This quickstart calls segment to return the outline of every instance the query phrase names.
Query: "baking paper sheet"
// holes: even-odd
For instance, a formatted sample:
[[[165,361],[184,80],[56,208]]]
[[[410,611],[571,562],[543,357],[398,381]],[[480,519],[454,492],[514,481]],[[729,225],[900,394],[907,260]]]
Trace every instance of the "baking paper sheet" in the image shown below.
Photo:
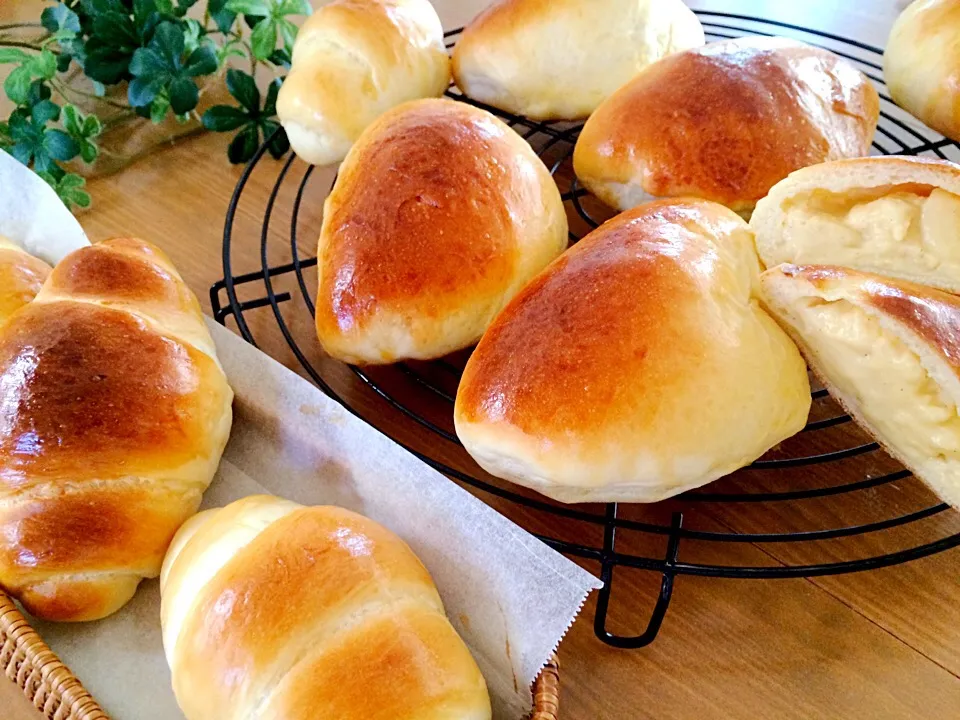
[[[431,572],[442,595],[449,618],[470,647],[487,680],[497,719],[519,720],[531,709],[530,685],[565,633],[591,589],[600,587],[595,578],[432,469],[325,396],[319,389],[209,320],[221,361],[236,393],[234,430],[218,475],[204,498],[204,507],[217,507],[253,493],[271,493],[305,504],[335,504],[357,511],[382,523],[406,540]],[[182,717],[174,700],[162,647],[159,620],[159,582],[145,581],[132,602],[114,616],[95,623],[62,625],[34,621],[34,626],[115,720],[176,720]],[[87,241],[82,231],[53,193],[46,193],[33,181],[42,182],[9,157],[0,155],[0,232],[53,262]]]

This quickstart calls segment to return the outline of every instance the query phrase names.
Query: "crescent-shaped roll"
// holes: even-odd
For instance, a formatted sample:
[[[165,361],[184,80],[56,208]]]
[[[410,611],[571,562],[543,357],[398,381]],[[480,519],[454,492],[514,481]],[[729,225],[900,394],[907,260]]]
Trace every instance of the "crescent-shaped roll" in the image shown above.
[[[801,169],[776,185],[767,197],[760,201],[751,219],[761,260],[770,268],[782,263],[839,265],[916,282],[960,293],[960,167],[947,161],[909,157],[886,156],[832,162]]]
[[[31,301],[37,294],[51,269],[47,264],[25,252],[6,238],[0,235],[0,328],[19,309]]]
[[[783,265],[763,273],[762,284],[766,304],[800,345],[812,369],[820,376],[835,399],[892,454],[948,503],[960,510],[960,297],[922,286],[836,266],[812,265],[805,266]]]
[[[409,102],[386,113],[367,129],[342,165],[335,186],[326,201],[318,251],[319,289],[316,301],[316,328],[321,343],[329,355],[353,363],[372,364],[439,357],[475,343],[504,304],[567,246],[567,220],[558,188],[547,169],[526,141],[490,113],[459,101],[432,99]]]
[[[744,466],[804,426],[811,403],[806,368],[796,346],[758,304],[759,264],[748,225],[732,211],[708,201],[688,199],[650,203],[619,215],[585,237],[540,274],[504,309],[484,336],[466,366],[455,403],[456,432],[467,450],[485,470],[564,502],[611,501],[652,502],[698,487]]]
[[[337,507],[305,507],[275,497],[253,496],[195,516],[177,534],[164,563],[161,579],[163,640],[177,701],[188,720],[259,717],[292,720],[491,720],[491,710],[485,682],[467,647],[446,618],[440,597],[427,570],[400,538],[369,519]]]
[[[409,100],[443,95],[450,83],[450,62],[444,43],[441,21],[428,0],[335,0],[320,8],[303,24],[294,45],[291,69],[282,86],[277,99],[277,114],[298,157],[314,165],[326,165],[340,162],[366,127],[388,109]]]
[[[955,140],[960,140],[960,88],[957,71],[960,66],[960,4],[953,0],[916,0],[905,8],[892,27],[883,57],[883,73],[885,82],[894,101],[930,127]]]
[[[748,213],[773,185],[797,169],[825,161],[868,154],[878,121],[879,96],[867,77],[848,62],[828,51],[783,38],[750,37],[710,44],[668,56],[644,70],[601,105],[584,126],[574,152],[574,169],[583,184],[608,205],[622,210],[657,197],[694,196],[722,203],[738,212]]]
[[[108,241],[70,254],[53,270],[36,299],[0,327],[0,585],[36,616],[50,620],[93,620],[111,614],[130,599],[142,579],[158,576],[165,550],[179,526],[196,511],[218,465],[231,427],[231,393],[196,300],[162,252],[143,241],[123,238]]]
[[[680,0],[499,0],[484,11],[469,24],[458,39],[453,52],[453,70],[455,82],[469,97],[513,113],[537,119],[577,119],[587,117],[610,95],[648,65],[673,52],[703,45],[705,32],[695,14]]]

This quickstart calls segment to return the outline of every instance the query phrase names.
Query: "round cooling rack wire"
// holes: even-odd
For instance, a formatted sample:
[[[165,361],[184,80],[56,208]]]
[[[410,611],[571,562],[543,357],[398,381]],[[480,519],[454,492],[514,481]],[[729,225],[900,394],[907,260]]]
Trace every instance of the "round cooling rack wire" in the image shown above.
[[[949,528],[937,537],[871,556],[817,563],[745,565],[682,561],[678,557],[682,541],[724,544],[797,544],[858,538],[919,523],[946,512],[950,507],[941,503],[860,524],[792,532],[746,532],[697,530],[684,527],[684,512],[672,512],[669,523],[643,521],[624,517],[617,503],[607,504],[600,513],[589,506],[568,506],[503,487],[444,461],[439,446],[461,447],[454,433],[408,401],[406,395],[365,369],[349,367],[360,384],[408,422],[424,428],[434,439],[427,449],[399,443],[430,466],[476,491],[481,496],[546,514],[555,523],[580,523],[602,535],[602,541],[592,543],[540,532],[537,537],[560,552],[598,564],[604,586],[598,597],[594,632],[606,643],[624,649],[648,645],[657,635],[671,599],[676,575],[691,575],[720,578],[769,579],[837,575],[885,567],[932,555],[960,545],[960,528]],[[263,144],[239,180],[226,217],[223,250],[224,278],[210,290],[215,318],[224,325],[231,316],[241,334],[249,343],[258,344],[245,315],[270,308],[284,341],[308,377],[328,395],[361,418],[360,410],[330,383],[310,356],[315,337],[300,338],[281,308],[316,310],[306,273],[317,265],[316,257],[302,257],[298,242],[301,207],[315,168],[305,167],[292,200],[288,263],[270,265],[271,231],[282,190],[302,163],[291,155],[283,164],[262,213],[259,269],[241,274],[234,273],[234,249],[242,240],[236,233],[237,212],[252,174],[259,166],[268,146]],[[881,116],[874,145],[875,154],[921,155],[960,160],[960,146],[924,127],[894,105],[885,90],[881,74],[882,49],[854,40],[794,25],[729,13],[698,11],[709,41],[752,35],[786,35],[826,48],[856,64],[881,90]],[[600,223],[587,194],[568,171],[574,144],[582,124],[535,122],[465,98],[454,87],[447,96],[482,107],[500,117],[533,144],[555,177],[569,175],[569,181],[560,180],[562,196],[584,233],[571,233],[571,243]],[[852,481],[821,487],[753,492],[687,492],[678,499],[688,507],[732,507],[760,503],[791,503],[868,493],[898,482],[918,483],[907,470],[865,474]],[[629,636],[613,633],[607,626],[616,569],[632,568],[661,574],[660,591],[644,632]],[[434,363],[398,366],[405,382],[450,417],[461,366],[442,359]],[[762,458],[751,465],[751,471],[786,470],[801,474],[804,468],[882,453],[876,443],[862,442],[849,447],[793,457]],[[666,551],[658,555],[621,551],[629,532],[663,539]],[[848,415],[836,414],[809,422],[804,433],[823,431],[850,422]],[[813,392],[815,407],[830,408],[826,390]],[[277,290],[276,281],[293,278],[289,290]],[[451,48],[461,30],[446,33]],[[240,301],[239,289],[254,297]],[[313,239],[320,228],[310,227]]]

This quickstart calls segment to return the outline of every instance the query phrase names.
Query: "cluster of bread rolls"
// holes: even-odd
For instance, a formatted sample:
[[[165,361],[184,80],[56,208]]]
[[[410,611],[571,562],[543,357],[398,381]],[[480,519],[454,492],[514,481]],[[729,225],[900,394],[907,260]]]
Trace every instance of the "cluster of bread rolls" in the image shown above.
[[[384,114],[360,135],[327,202],[319,246],[318,336],[329,354],[352,363],[382,363],[437,357],[480,341],[464,372],[454,411],[457,436],[485,470],[563,501],[654,501],[690,489],[742,467],[803,427],[810,404],[806,367],[786,328],[844,405],[920,475],[949,476],[937,457],[959,431],[949,397],[933,398],[933,387],[949,381],[950,350],[935,364],[928,349],[950,323],[952,299],[931,288],[960,292],[960,169],[946,163],[867,159],[879,118],[879,95],[867,77],[847,61],[826,50],[783,38],[750,37],[704,45],[700,22],[682,3],[641,0],[499,0],[467,26],[453,50],[453,80],[471,101],[535,119],[585,119],[572,160],[579,182],[620,214],[564,253],[566,226],[556,186],[525,142],[483,110],[441,100],[406,103]],[[911,83],[910,63],[927,35],[948,47],[957,13],[941,0],[920,0],[897,22],[886,66],[907,108],[918,108],[939,75],[931,70],[928,83]],[[898,424],[909,423],[910,411],[892,412],[894,388],[868,380],[890,362],[925,404],[925,431],[939,423],[935,441],[898,443]],[[922,323],[907,300],[895,309],[881,298],[921,296],[937,307]],[[871,344],[884,348],[858,381],[858,363],[841,358]],[[949,130],[946,98],[926,114]],[[845,323],[859,339],[837,350]],[[827,305],[846,293],[850,302],[827,311]],[[917,353],[909,373],[902,350]],[[900,317],[873,325],[877,312]],[[887,395],[886,413],[870,409]],[[917,373],[933,362],[927,382]]]
[[[117,611],[131,598],[142,580],[161,575],[163,636],[178,702],[189,720],[217,720],[256,712],[288,720],[316,718],[319,706],[332,718],[491,718],[490,702],[484,679],[470,653],[445,616],[441,600],[426,569],[400,539],[368,519],[337,508],[305,508],[277,498],[251,497],[221,510],[195,514],[217,468],[231,428],[233,396],[195,298],[162,251],[143,241],[119,237],[73,252],[53,268],[0,237],[0,586],[39,618],[61,621],[97,620]]]

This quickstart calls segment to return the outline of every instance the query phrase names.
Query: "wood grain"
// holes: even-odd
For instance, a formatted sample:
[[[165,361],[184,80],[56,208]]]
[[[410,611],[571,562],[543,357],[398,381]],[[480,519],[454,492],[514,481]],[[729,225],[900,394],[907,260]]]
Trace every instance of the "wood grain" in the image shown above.
[[[592,624],[595,599],[590,601],[561,647],[563,719],[745,720],[839,718],[846,720],[953,720],[960,715],[960,552],[955,551],[889,569],[832,578],[757,581],[680,577],[660,636],[651,647],[638,651],[611,650],[594,638]],[[80,219],[92,239],[137,234],[165,248],[209,312],[209,287],[222,277],[221,234],[228,201],[241,171],[225,163],[225,138],[204,135],[156,153],[121,174],[90,183],[97,205]],[[720,505],[688,502],[624,508],[626,517],[666,523],[672,510],[683,509],[687,528],[716,531],[781,532],[858,524],[916,510],[935,502],[921,484],[909,480],[846,496],[800,502]],[[868,556],[960,530],[960,516],[949,511],[907,528],[839,541],[808,543],[721,544],[684,540],[679,557],[688,562],[755,565],[814,563]],[[460,448],[411,423],[370,393],[346,368],[322,358],[312,336],[310,317],[291,277],[277,278],[277,288],[294,290],[294,300],[281,306],[283,318],[330,383],[376,425],[409,446],[430,452],[455,468],[479,472]],[[753,12],[850,34],[880,45],[895,14],[894,0],[842,4],[820,0],[808,3],[738,0],[723,3],[694,0],[690,5],[734,12]],[[792,471],[744,471],[714,485],[715,491],[779,490],[832,485],[897,468],[880,452],[849,460]],[[269,159],[254,173],[238,210],[233,259],[235,274],[261,268],[260,233],[267,200],[281,166]],[[659,576],[641,571],[617,570],[609,627],[624,634],[641,631],[660,585]],[[600,542],[599,528],[521,509],[480,492],[480,496],[530,530],[593,544]],[[267,259],[272,264],[290,261],[290,208],[305,167],[295,162],[277,201],[268,236]],[[298,228],[301,251],[312,256],[331,173],[317,170],[306,188]],[[263,349],[294,370],[303,371],[280,334],[271,309],[249,312],[250,326]],[[862,438],[850,425],[802,435],[782,447],[785,454],[844,447]],[[662,557],[664,539],[625,531],[617,548],[625,552]],[[482,0],[436,0],[447,27],[460,25],[483,4]],[[422,403],[410,382],[387,368],[381,378],[405,400]],[[33,715],[17,709],[9,688],[0,684],[0,717],[29,720]],[[451,421],[443,401],[421,408],[447,430]],[[242,289],[246,298],[263,295],[262,286]]]

